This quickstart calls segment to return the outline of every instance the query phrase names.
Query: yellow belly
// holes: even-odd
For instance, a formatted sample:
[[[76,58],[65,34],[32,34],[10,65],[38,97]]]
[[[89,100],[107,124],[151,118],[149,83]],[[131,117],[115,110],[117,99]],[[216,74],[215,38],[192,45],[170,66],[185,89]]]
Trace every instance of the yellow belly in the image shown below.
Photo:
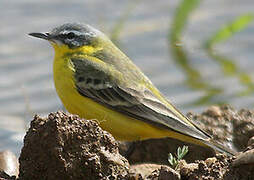
[[[203,143],[195,139],[173,131],[167,129],[163,129],[125,115],[116,111],[114,111],[94,101],[79,94],[79,93],[76,89],[74,81],[73,72],[72,68],[68,64],[68,60],[59,59],[56,55],[54,62],[54,79],[56,90],[61,100],[65,107],[70,113],[79,115],[81,118],[90,119],[96,120],[101,127],[105,130],[109,132],[118,140],[132,141],[153,138],[171,137],[180,140],[197,144],[204,145]]]
[[[65,107],[70,113],[79,115],[81,117],[87,119],[92,119],[96,120],[103,129],[111,133],[116,139],[121,140],[129,140],[127,141],[145,139],[153,137],[154,138],[165,137],[165,131],[163,134],[158,128],[151,126],[151,125],[127,116],[112,110],[94,101],[79,94],[79,93],[76,89],[73,77],[73,71],[69,67],[64,61],[59,59],[58,60],[54,59],[54,79],[56,90],[61,100]]]
[[[122,114],[107,108],[97,103],[92,100],[81,95],[78,92],[75,88],[73,81],[69,78],[65,77],[65,79],[63,74],[55,75],[63,78],[60,79],[55,79],[55,84],[57,92],[65,107],[70,113],[79,115],[81,118],[96,120],[101,127],[105,130],[111,133],[116,139],[121,140],[126,140],[128,141],[145,139],[150,138],[158,138],[167,136],[164,131],[163,133],[158,129],[148,124],[130,117],[126,116]]]

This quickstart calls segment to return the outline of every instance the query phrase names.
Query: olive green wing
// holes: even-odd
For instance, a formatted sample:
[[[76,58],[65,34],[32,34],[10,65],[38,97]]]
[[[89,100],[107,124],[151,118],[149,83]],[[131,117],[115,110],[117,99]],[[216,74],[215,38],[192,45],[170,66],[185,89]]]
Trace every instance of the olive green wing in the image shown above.
[[[148,89],[144,86],[137,83],[139,77],[135,80],[118,71],[112,66],[105,66],[102,61],[101,63],[85,59],[71,59],[75,71],[74,76],[77,90],[81,95],[89,98],[109,108],[134,118],[154,125],[158,127],[164,128],[199,139],[206,140],[210,138],[207,134],[194,126],[192,126],[180,119]],[[130,83],[123,83],[127,81],[133,81]]]

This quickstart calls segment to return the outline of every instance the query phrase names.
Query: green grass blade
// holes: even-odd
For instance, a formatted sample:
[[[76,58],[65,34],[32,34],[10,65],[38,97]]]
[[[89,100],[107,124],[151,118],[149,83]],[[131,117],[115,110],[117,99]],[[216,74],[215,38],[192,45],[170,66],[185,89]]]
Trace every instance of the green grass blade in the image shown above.
[[[205,47],[208,48],[209,48],[221,42],[225,41],[231,37],[236,33],[246,28],[254,19],[254,15],[252,14],[246,14],[238,17],[234,20],[228,24],[227,24],[220,29],[206,42]]]
[[[183,47],[178,45],[181,40],[182,32],[183,32],[188,20],[188,18],[195,8],[197,8],[201,1],[199,0],[183,0],[177,9],[174,17],[172,25],[170,26],[171,30],[168,37],[168,41],[170,46],[170,50],[172,53],[173,59],[178,66],[182,69],[186,76],[186,80],[185,82],[187,86],[193,89],[198,90],[202,90],[206,93],[202,99],[202,97],[198,100],[191,105],[193,105],[202,103],[205,104],[209,103],[208,101],[213,97],[211,96],[216,94],[210,92],[217,88],[213,87],[206,81],[204,81],[198,69],[193,66],[192,65],[187,53],[186,52]],[[216,90],[217,93],[221,92],[221,90]]]
[[[192,11],[199,5],[200,1],[201,0],[183,0],[179,7],[177,9],[172,26],[170,36],[171,42],[178,42],[181,38],[182,31],[183,31],[189,16]]]

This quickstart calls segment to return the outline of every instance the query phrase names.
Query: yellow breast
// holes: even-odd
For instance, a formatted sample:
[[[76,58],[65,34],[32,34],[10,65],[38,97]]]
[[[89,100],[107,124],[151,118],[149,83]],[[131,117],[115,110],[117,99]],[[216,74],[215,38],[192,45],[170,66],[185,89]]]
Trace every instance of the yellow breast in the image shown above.
[[[94,101],[79,94],[79,93],[76,89],[74,77],[75,70],[74,70],[70,60],[75,53],[72,49],[71,51],[66,47],[59,47],[53,44],[55,51],[55,56],[53,68],[54,76],[54,81],[56,90],[61,100],[65,107],[70,113],[79,115],[81,117],[87,119],[92,119],[96,120],[103,129],[111,133],[116,139],[121,140],[125,140],[130,141],[146,139],[151,138],[172,137],[183,140],[184,139],[189,139],[189,141],[194,141],[191,139],[178,133],[173,132],[166,129],[161,129],[150,124],[130,117],[120,113],[112,110]]]

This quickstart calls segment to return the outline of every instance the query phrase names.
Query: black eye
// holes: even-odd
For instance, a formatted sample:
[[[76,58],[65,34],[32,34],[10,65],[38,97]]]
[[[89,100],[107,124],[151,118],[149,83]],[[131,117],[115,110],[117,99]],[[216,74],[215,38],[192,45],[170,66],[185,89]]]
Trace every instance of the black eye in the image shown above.
[[[73,39],[75,36],[76,35],[72,32],[68,32],[70,33],[66,34],[66,38],[71,39]]]

